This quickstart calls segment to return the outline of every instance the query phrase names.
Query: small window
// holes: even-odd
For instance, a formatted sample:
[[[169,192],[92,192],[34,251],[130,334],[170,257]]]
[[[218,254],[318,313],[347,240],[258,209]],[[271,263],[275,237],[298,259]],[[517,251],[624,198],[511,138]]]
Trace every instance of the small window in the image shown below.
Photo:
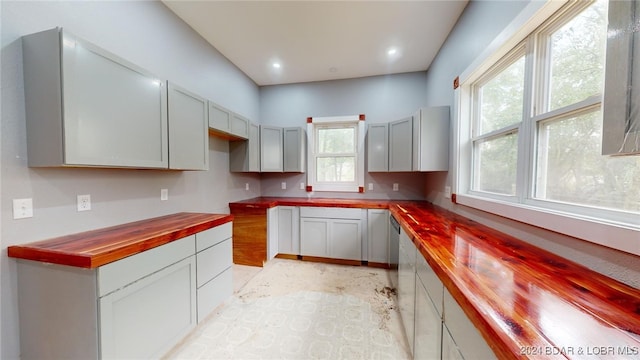
[[[309,162],[308,183],[313,191],[335,191],[362,192],[364,183],[363,143],[364,133],[363,125],[364,121],[360,121],[360,116],[346,117],[314,118],[308,125],[309,143]]]

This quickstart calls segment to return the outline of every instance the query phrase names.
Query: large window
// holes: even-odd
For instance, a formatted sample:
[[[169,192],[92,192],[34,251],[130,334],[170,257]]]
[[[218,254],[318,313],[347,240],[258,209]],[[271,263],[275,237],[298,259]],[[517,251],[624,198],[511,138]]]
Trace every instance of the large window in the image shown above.
[[[309,164],[308,181],[312,191],[335,191],[362,192],[364,181],[364,166],[362,155],[364,138],[363,121],[360,120],[360,116],[351,116],[347,117],[313,118],[308,125],[309,143]]]
[[[519,39],[517,45],[499,51],[504,55],[471,71],[467,79],[463,79],[459,94],[460,152],[457,189],[464,203],[523,221],[580,237],[582,232],[567,228],[580,222],[548,225],[534,212],[539,211],[592,222],[624,227],[637,241],[640,224],[640,156],[614,157],[601,155],[603,114],[602,107],[606,53],[608,0],[569,2],[542,21],[533,31]],[[635,248],[631,252],[640,253],[636,243],[624,249]],[[509,203],[524,210],[512,211]],[[608,240],[600,238],[594,242],[604,243]],[[601,238],[604,233],[592,235]]]

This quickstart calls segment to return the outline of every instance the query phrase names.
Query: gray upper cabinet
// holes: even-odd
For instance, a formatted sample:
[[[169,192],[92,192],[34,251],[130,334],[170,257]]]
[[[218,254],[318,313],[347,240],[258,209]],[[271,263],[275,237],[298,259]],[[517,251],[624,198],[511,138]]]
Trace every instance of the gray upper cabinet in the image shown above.
[[[389,145],[388,147],[389,132],[387,123],[382,123],[380,124],[370,124],[368,127],[367,138],[368,172],[385,172],[389,171]]]
[[[395,121],[389,123],[389,172],[399,172],[412,171],[412,154],[413,150],[412,145],[413,119],[411,116],[406,118]]]
[[[64,31],[61,27],[22,37],[23,51],[28,152],[29,166],[40,167],[109,167],[168,168],[167,92],[165,83],[145,70]]]
[[[449,149],[450,127],[450,114],[448,106],[439,106],[419,109],[413,118],[413,171],[448,171],[449,167]]]
[[[258,125],[249,122],[248,140],[238,140],[229,142],[230,170],[232,172],[260,172],[260,129]]]
[[[283,135],[282,129],[283,128],[265,125],[260,125],[260,164],[262,172],[283,172]]]
[[[239,137],[247,139],[249,136],[249,125],[250,121],[246,118],[240,115],[233,113],[231,117],[231,133]]]
[[[221,106],[209,101],[209,128],[212,134],[231,140],[247,139],[249,135],[249,120]]]
[[[208,170],[208,107],[205,99],[171,83],[167,83],[168,95],[169,149],[169,168],[179,170]]]
[[[284,159],[283,172],[297,172],[301,173],[305,172],[306,156],[306,132],[300,127],[294,127],[290,128],[283,128],[283,135]]]

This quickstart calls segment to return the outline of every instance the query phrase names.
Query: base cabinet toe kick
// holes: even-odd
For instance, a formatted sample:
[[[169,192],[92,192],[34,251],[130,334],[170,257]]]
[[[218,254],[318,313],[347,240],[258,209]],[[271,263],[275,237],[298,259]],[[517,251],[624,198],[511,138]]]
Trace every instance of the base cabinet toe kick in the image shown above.
[[[141,359],[160,358],[165,355],[232,294],[232,223],[230,221],[95,268],[86,268],[22,259],[17,260],[21,351],[21,359]]]

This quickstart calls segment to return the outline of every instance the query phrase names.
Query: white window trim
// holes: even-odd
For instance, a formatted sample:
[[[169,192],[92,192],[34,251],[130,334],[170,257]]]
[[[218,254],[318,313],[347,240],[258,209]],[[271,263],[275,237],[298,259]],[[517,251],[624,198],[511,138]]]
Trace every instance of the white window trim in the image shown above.
[[[535,201],[519,203],[511,202],[495,197],[478,196],[469,191],[471,179],[471,155],[472,137],[468,120],[471,110],[471,103],[466,99],[471,99],[470,79],[476,79],[527,37],[531,32],[537,28],[568,1],[547,0],[549,1],[532,1],[507,27],[490,45],[459,77],[461,86],[454,91],[454,109],[452,114],[454,135],[453,157],[454,165],[452,173],[454,181],[452,190],[456,195],[456,203],[484,211],[517,221],[539,227],[587,241],[640,256],[640,224],[615,222],[585,215],[564,212],[560,209],[542,208],[536,205]]]
[[[321,117],[313,117],[307,124],[308,162],[307,183],[311,188],[313,192],[317,191],[324,192],[364,192],[364,172],[364,147],[365,127],[360,115],[353,115],[351,116]],[[316,182],[315,143],[315,128],[314,124],[332,124],[337,124],[341,123],[346,124],[356,124],[357,137],[356,152],[356,182],[344,184],[334,183],[329,184]]]

